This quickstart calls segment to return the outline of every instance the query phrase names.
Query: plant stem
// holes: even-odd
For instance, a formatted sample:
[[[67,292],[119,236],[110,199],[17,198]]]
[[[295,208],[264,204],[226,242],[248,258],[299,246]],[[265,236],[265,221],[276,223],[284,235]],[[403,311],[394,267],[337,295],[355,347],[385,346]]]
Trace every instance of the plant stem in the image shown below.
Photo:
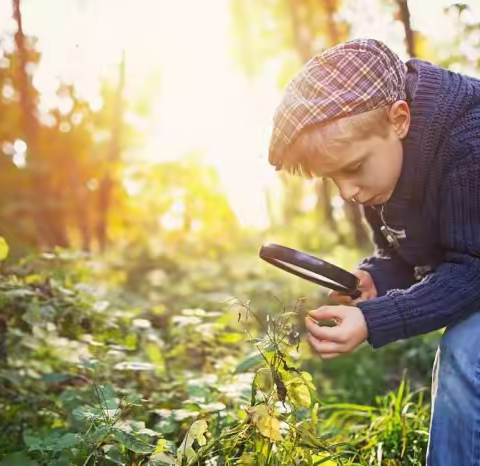
[[[273,445],[273,442],[269,442],[269,447],[266,460],[266,466],[269,466],[270,462],[270,457]]]
[[[94,452],[92,452],[87,458],[83,464],[83,466],[87,466],[89,461],[90,461],[91,457],[93,456]]]

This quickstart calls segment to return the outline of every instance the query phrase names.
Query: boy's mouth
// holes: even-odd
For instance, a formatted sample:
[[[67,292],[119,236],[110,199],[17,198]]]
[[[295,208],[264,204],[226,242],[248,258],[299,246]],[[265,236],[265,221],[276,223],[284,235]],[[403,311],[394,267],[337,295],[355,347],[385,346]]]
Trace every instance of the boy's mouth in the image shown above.
[[[361,202],[361,204],[366,205],[371,205],[379,204],[383,203],[381,201],[380,203],[382,195],[377,195],[370,198],[363,202]]]

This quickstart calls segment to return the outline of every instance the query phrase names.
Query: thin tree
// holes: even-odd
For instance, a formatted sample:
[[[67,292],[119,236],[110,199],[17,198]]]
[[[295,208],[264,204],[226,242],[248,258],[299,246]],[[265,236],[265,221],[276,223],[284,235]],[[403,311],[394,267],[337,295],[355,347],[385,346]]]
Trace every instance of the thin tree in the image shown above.
[[[312,45],[313,41],[312,27],[308,23],[306,19],[306,5],[304,0],[289,0],[289,5],[292,29],[295,47],[300,59],[302,63],[306,63],[313,55]],[[331,189],[329,180],[326,177],[315,181],[315,190],[317,197],[317,211],[323,211],[324,220],[329,226],[338,236],[339,232],[338,227],[333,214],[331,199]]]
[[[110,146],[104,174],[99,184],[98,197],[98,214],[99,214],[96,232],[99,248],[101,252],[105,252],[108,242],[108,222],[112,199],[112,194],[114,183],[114,177],[113,172],[116,168],[117,163],[120,159],[122,147],[121,142],[121,137],[123,122],[123,97],[125,85],[125,53],[123,50],[119,70],[119,79],[115,103],[115,109],[113,115]]]
[[[17,24],[17,30],[14,37],[18,58],[17,77],[20,105],[22,110],[23,124],[23,131],[28,150],[28,169],[30,173],[30,206],[37,230],[37,239],[40,244],[52,247],[56,245],[53,235],[48,225],[48,217],[45,205],[45,201],[48,197],[47,190],[47,182],[41,162],[39,159],[37,139],[39,127],[38,122],[35,116],[35,103],[31,95],[32,87],[27,71],[30,55],[23,29],[20,0],[13,0],[13,17]]]
[[[355,241],[358,247],[366,247],[370,242],[368,234],[363,224],[363,217],[361,209],[358,205],[350,201],[346,201],[344,205],[346,216],[353,228]],[[329,46],[331,47],[341,43],[342,38],[335,19],[335,15],[339,5],[337,0],[321,0],[322,7],[325,12],[327,36],[329,40]],[[326,180],[324,180],[324,196],[327,190],[330,195],[330,190],[329,186],[326,186]],[[329,203],[331,204],[330,198]]]
[[[410,57],[415,57],[415,37],[414,32],[411,27],[410,16],[410,12],[408,4],[408,0],[395,0],[399,8],[398,16],[403,25],[405,32],[405,40],[407,47],[407,51]]]

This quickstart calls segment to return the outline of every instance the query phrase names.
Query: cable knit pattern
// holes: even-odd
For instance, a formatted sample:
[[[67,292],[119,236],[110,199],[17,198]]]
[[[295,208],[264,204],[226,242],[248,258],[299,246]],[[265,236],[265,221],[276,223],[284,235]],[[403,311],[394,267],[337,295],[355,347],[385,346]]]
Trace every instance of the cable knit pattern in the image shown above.
[[[408,137],[403,141],[404,161],[401,175],[391,199],[384,205],[383,213],[386,224],[391,228],[405,231],[406,237],[399,240],[399,247],[395,250],[386,242],[380,230],[382,223],[377,211],[369,206],[365,208],[366,218],[372,228],[377,249],[376,255],[365,260],[358,266],[371,273],[379,293],[378,298],[357,304],[365,316],[369,332],[369,344],[377,348],[396,340],[424,333],[444,327],[469,314],[480,310],[480,81],[475,79],[445,70],[417,59],[408,61],[407,66],[417,82],[407,86],[412,119]],[[419,281],[414,278],[414,269],[419,266],[429,266],[433,270]]]

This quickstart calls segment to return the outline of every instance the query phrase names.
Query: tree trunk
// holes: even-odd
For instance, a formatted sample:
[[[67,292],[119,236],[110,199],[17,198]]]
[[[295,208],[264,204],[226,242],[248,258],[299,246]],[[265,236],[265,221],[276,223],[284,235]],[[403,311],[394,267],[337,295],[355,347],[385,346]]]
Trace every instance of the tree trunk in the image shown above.
[[[354,203],[349,201],[350,202],[345,202],[345,211],[350,222],[353,228],[354,234],[355,244],[360,248],[367,247],[370,243],[370,239],[363,224],[363,216],[359,206]]]
[[[289,178],[286,176],[282,176],[283,189],[285,196],[283,202],[283,217],[282,219],[283,223],[290,226],[300,211],[300,205],[304,196],[304,184],[300,182],[301,180],[294,178]]]
[[[266,208],[269,220],[269,224],[273,230],[275,230],[277,226],[277,217],[276,213],[274,209],[274,203],[272,199],[272,193],[267,189],[264,190],[264,191],[266,206]]]
[[[336,10],[335,0],[324,0],[322,1],[326,14],[328,35],[330,46],[334,46],[340,43],[340,35],[336,24],[334,19],[334,15]]]
[[[333,209],[331,203],[331,199],[330,180],[327,178],[323,178],[316,183],[320,184],[318,192],[322,196],[324,207],[325,220],[329,225],[332,230],[338,234],[338,228],[335,220],[333,216]],[[324,0],[323,5],[326,12],[326,16],[328,35],[328,41],[330,46],[336,45],[339,41],[339,34],[333,17],[335,10],[335,6],[333,0]]]
[[[300,11],[304,4],[303,0],[289,0],[290,9],[292,21],[292,29],[294,38],[295,46],[302,63],[307,62],[312,55],[312,50],[311,46],[312,42],[311,32],[306,28],[301,16]],[[333,210],[331,205],[330,186],[329,179],[318,179],[315,183],[315,190],[317,194],[317,208],[323,204],[324,219],[332,230],[338,234],[338,228],[333,214]],[[333,27],[335,26],[333,22]]]
[[[330,229],[336,233],[338,233],[338,228],[335,220],[333,215],[333,211],[331,203],[330,181],[326,178],[322,178],[315,181],[315,189],[317,197],[317,210],[319,213],[323,213],[323,218],[325,222],[329,225]]]
[[[38,126],[38,122],[35,117],[34,112],[35,105],[31,95],[32,87],[26,69],[28,62],[28,54],[27,47],[22,25],[22,19],[20,5],[20,0],[13,0],[13,17],[17,24],[17,31],[14,38],[19,60],[17,70],[19,94],[23,120],[23,127],[28,153],[28,161],[27,169],[30,175],[30,207],[37,231],[37,239],[39,244],[49,247],[55,247],[55,241],[48,223],[48,217],[45,205],[45,200],[48,199],[48,186],[44,168],[39,157],[37,144]]]
[[[347,201],[344,205],[345,214],[351,225],[354,233],[355,242],[357,246],[362,247],[368,244],[369,239],[362,222],[362,213],[358,205]],[[336,46],[340,41],[340,33],[334,18],[334,15],[336,11],[336,5],[335,0],[321,0],[326,14],[327,27],[330,46]],[[328,191],[328,195],[330,195],[329,187],[324,190]]]
[[[105,252],[108,241],[108,220],[111,203],[111,199],[114,177],[111,172],[116,169],[116,163],[120,160],[121,148],[121,136],[123,117],[123,95],[125,84],[125,52],[123,52],[119,70],[119,81],[115,105],[114,120],[112,126],[112,132],[110,150],[107,159],[104,176],[99,182],[98,199],[98,208],[99,216],[97,226],[97,239],[100,251]]]
[[[303,64],[311,58],[312,52],[311,46],[312,42],[311,32],[305,27],[305,23],[302,19],[301,14],[301,9],[305,4],[304,0],[289,0],[290,11],[292,22],[292,30],[296,49]]]
[[[78,166],[73,160],[69,167],[70,189],[72,198],[74,205],[74,209],[77,225],[80,235],[83,251],[89,252],[91,247],[91,236],[88,207],[88,194],[85,186],[83,186],[78,174]]]
[[[414,34],[411,28],[409,7],[407,0],[396,0],[399,8],[399,17],[403,24],[405,32],[405,39],[408,53],[410,57],[415,57],[415,47]]]

